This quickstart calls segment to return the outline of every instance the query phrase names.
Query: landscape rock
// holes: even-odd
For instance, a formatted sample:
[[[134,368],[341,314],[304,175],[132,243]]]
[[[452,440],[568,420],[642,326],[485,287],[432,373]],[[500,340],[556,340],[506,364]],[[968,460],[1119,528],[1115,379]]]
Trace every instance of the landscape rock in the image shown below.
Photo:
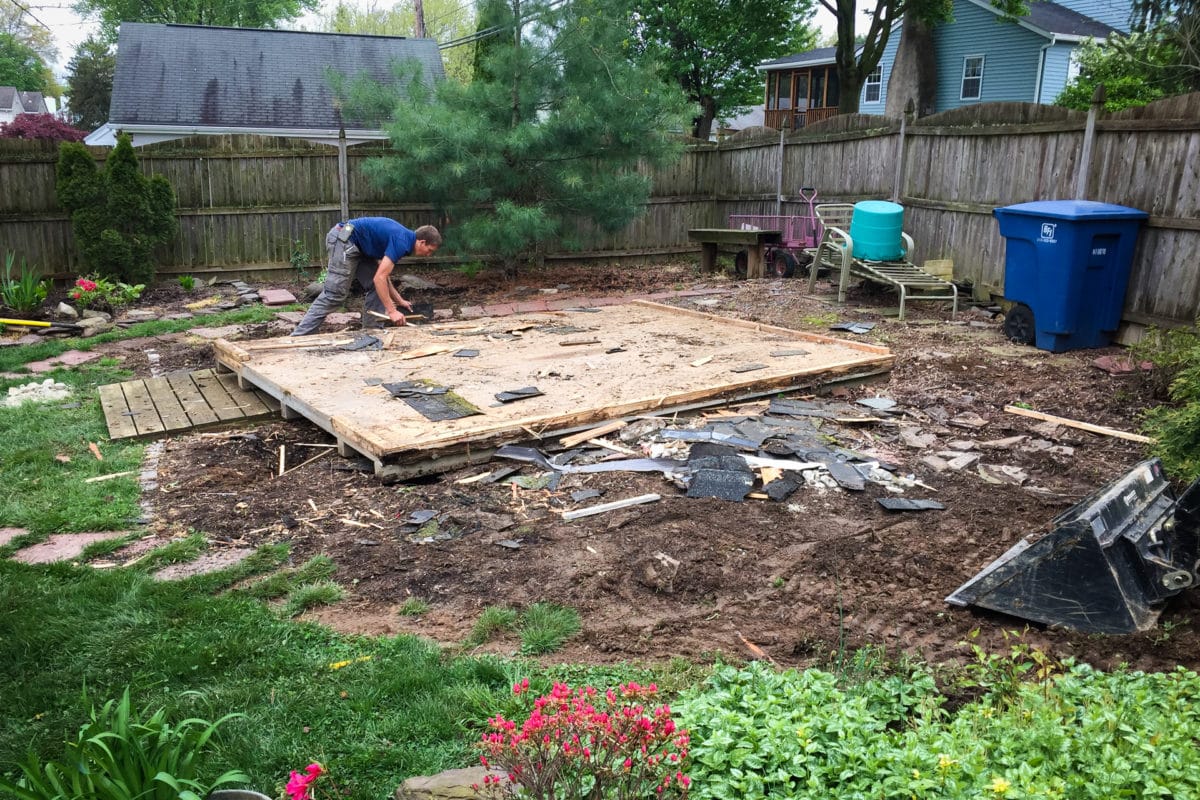
[[[400,277],[399,281],[402,287],[417,290],[432,290],[440,288],[438,284],[411,274],[405,274]]]
[[[15,407],[28,402],[47,402],[67,399],[71,394],[71,387],[48,378],[40,382],[32,382],[9,388],[2,404],[8,407]]]
[[[954,426],[976,429],[981,428],[987,425],[989,422],[973,412],[963,412],[948,420],[948,424]]]
[[[980,460],[980,454],[974,453],[962,453],[951,459],[947,462],[948,468],[955,471],[960,471],[970,466]]]
[[[87,316],[76,321],[76,324],[85,329],[79,335],[86,337],[94,336],[114,329],[114,325],[108,315],[103,316]]]
[[[56,315],[70,319],[77,319],[79,316],[79,312],[72,306],[64,302],[60,302],[56,308]]]
[[[121,315],[120,321],[125,322],[142,322],[154,320],[158,318],[158,312],[146,309],[134,309],[128,311]]]
[[[324,282],[315,281],[308,284],[305,288],[303,292],[306,298],[311,301],[321,294],[324,288]]]
[[[482,787],[489,770],[481,766],[449,770],[430,776],[416,776],[408,778],[394,793],[394,800],[462,800],[481,797],[481,794],[472,787],[476,785]]]
[[[936,455],[927,455],[921,458],[921,463],[922,463],[938,472],[944,472],[948,467],[948,462],[944,459]]]

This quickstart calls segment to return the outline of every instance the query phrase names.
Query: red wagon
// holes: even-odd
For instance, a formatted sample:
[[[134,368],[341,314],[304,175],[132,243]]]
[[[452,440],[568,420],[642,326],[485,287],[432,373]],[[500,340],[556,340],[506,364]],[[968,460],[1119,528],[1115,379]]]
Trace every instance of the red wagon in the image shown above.
[[[732,229],[749,230],[780,230],[782,240],[780,244],[766,246],[765,267],[767,275],[780,278],[793,277],[798,266],[808,263],[810,257],[803,251],[815,248],[820,240],[822,231],[815,210],[816,190],[805,186],[800,191],[797,199],[806,206],[804,212],[798,215],[761,215],[733,214],[728,217],[728,227]],[[748,253],[743,250],[736,254],[734,264],[737,275],[744,277],[747,269]]]

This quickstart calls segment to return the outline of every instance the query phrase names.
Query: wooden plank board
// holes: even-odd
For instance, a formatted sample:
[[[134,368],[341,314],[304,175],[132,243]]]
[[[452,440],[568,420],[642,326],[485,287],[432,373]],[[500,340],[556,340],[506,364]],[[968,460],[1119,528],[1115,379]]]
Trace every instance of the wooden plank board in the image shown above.
[[[162,422],[165,430],[178,430],[192,427],[190,420],[179,399],[175,394],[169,382],[164,377],[153,377],[143,381],[146,387]]]
[[[172,372],[165,377],[179,400],[192,425],[197,426],[211,425],[219,421],[218,417],[209,405],[194,382],[191,373],[185,372]]]
[[[137,436],[137,428],[128,412],[130,411],[120,384],[111,384],[99,386],[99,394],[104,415],[111,439],[118,439],[131,438]]]
[[[204,370],[193,373],[193,380],[206,401],[219,420],[224,421],[236,420],[246,416],[238,402],[232,398],[224,385],[213,370]]]
[[[484,448],[648,411],[768,391],[815,386],[850,375],[890,369],[893,357],[884,347],[648,303],[604,307],[599,313],[569,312],[533,313],[480,321],[479,330],[459,332],[438,338],[453,348],[421,359],[397,361],[395,351],[343,351],[331,345],[298,351],[269,347],[270,340],[239,341],[235,353],[220,339],[214,345],[218,362],[235,371],[240,380],[264,391],[378,463],[409,462],[443,456],[455,450]],[[432,422],[372,384],[424,379],[451,388],[483,413],[461,419]],[[601,344],[576,348],[562,348],[564,320],[588,328]],[[498,403],[496,393],[535,385],[543,395],[510,403]],[[808,354],[788,359],[770,359],[770,352],[797,346]],[[424,344],[415,331],[401,331],[396,347]],[[453,358],[452,351],[461,347],[479,349],[479,356],[469,359]],[[521,338],[505,339],[486,335],[523,327]],[[742,374],[733,370],[754,361],[768,366]],[[693,367],[704,356],[712,359]]]
[[[277,408],[270,407],[261,397],[259,393],[241,388],[238,383],[236,373],[219,373],[216,377],[245,416],[249,417],[272,414]]]
[[[144,436],[163,432],[165,427],[143,381],[132,381],[121,384],[139,436]]]

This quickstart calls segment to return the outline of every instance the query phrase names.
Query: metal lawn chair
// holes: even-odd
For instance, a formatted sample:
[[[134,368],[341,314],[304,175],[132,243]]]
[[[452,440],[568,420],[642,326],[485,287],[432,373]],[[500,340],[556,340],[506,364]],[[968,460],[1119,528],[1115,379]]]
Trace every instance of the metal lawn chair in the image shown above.
[[[850,277],[856,277],[893,287],[899,294],[899,319],[904,320],[906,301],[910,299],[933,300],[948,300],[952,302],[952,315],[957,313],[957,287],[952,283],[921,270],[910,259],[915,246],[908,233],[902,233],[902,258],[894,261],[874,261],[855,258],[853,241],[849,233],[854,209],[853,204],[818,204],[815,212],[823,228],[821,240],[812,251],[808,285],[810,293],[814,290],[818,269],[826,268],[839,276],[838,302],[844,304]]]

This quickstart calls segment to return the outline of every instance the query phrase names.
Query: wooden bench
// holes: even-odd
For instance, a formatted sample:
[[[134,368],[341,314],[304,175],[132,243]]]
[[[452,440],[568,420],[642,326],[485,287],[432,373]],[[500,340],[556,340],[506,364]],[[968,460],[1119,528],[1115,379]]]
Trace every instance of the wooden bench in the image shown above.
[[[718,245],[737,245],[745,247],[748,253],[747,278],[764,278],[764,252],[767,244],[782,244],[782,232],[778,230],[753,230],[710,228],[699,228],[688,230],[689,241],[701,243],[701,271],[707,273],[715,271]]]

